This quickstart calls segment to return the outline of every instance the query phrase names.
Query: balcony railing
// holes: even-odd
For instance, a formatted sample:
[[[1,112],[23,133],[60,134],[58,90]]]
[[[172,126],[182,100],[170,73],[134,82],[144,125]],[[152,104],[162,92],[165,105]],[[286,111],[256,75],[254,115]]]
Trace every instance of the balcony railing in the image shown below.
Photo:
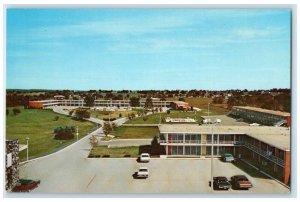
[[[194,140],[161,140],[158,142],[165,144],[167,143],[172,144],[194,144],[211,145],[212,143],[212,141],[208,141]],[[242,142],[238,141],[214,141],[214,144],[218,145],[222,144],[222,145],[226,144],[224,145],[242,145]]]
[[[283,167],[284,167],[284,160],[281,159],[272,155],[271,155],[267,152],[253,145],[246,142],[245,141],[244,146],[247,148],[255,152],[269,160]]]

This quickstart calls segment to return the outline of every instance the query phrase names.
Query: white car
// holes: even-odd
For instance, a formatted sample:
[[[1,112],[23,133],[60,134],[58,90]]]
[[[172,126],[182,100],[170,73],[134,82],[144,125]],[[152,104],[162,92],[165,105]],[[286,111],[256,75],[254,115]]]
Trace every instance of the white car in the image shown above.
[[[150,155],[147,153],[142,153],[140,156],[140,162],[149,162],[150,160]]]
[[[149,169],[146,167],[140,167],[137,173],[137,177],[140,178],[145,178],[149,177]]]

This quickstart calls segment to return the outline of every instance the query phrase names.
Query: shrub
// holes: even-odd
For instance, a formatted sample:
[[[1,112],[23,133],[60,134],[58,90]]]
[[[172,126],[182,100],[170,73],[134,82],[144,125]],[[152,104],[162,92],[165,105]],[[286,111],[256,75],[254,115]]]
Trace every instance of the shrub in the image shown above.
[[[148,120],[148,118],[149,117],[145,116],[143,118],[144,121]]]
[[[6,115],[9,115],[9,109],[6,109]]]
[[[70,112],[69,110],[69,116],[72,116],[74,112],[72,109]]]
[[[59,116],[55,116],[53,120],[56,121],[60,120],[59,119]]]
[[[55,133],[54,139],[59,140],[69,140],[74,138],[75,128],[74,126],[66,126],[65,128],[61,127],[58,127],[54,129],[54,133]]]
[[[103,118],[104,121],[113,121],[117,119],[115,118],[109,118],[111,119],[107,118]]]
[[[170,114],[170,110],[167,110],[167,114]]]
[[[120,119],[122,117],[122,113],[120,113],[119,116]]]
[[[75,111],[75,114],[77,118],[82,119],[86,118],[90,118],[90,112],[87,110],[83,109],[79,109]]]
[[[17,108],[13,108],[13,114],[16,115],[22,112]]]

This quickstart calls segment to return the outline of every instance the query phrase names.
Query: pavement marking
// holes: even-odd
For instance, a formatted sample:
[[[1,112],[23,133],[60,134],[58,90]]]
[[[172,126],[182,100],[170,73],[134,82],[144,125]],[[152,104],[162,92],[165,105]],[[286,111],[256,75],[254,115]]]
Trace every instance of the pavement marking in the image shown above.
[[[97,176],[95,175],[94,175],[87,185],[86,188],[90,187],[89,186],[95,178]]]

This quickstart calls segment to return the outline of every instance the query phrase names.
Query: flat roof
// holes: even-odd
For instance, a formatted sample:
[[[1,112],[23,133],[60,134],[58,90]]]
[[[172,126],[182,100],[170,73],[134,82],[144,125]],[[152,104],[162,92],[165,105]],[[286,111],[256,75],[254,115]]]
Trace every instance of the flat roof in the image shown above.
[[[281,116],[290,116],[290,113],[286,112],[271,110],[260,108],[255,107],[243,106],[234,106],[234,108],[246,109],[247,110],[255,111],[263,113],[271,114]]]
[[[218,123],[218,125],[223,126],[223,125],[226,126],[248,126],[249,124],[245,122],[241,121],[238,121],[234,118],[230,117],[226,115],[214,115],[212,116],[200,116],[204,119],[211,119],[209,120],[213,121],[217,119],[220,119],[221,121],[221,123]]]
[[[169,101],[177,104],[189,104],[187,102],[181,101]]]
[[[249,136],[266,143],[280,149],[285,150],[290,150],[290,132],[289,128],[282,127],[266,126],[213,126],[214,134],[246,134]],[[212,125],[208,125],[186,124],[162,124],[158,126],[161,133],[191,133],[208,134],[212,134]]]

